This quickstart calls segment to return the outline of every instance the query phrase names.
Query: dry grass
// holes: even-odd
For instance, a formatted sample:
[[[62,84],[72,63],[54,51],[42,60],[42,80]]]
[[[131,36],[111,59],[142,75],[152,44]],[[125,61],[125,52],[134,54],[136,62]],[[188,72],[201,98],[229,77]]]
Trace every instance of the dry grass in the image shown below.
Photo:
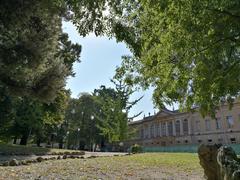
[[[0,167],[0,179],[70,179],[133,179],[182,179],[180,180],[189,179],[198,180],[203,179],[203,172],[199,164],[198,158],[196,154],[184,153],[146,153],[144,154],[140,154],[128,156],[112,157],[102,157],[91,159],[73,159],[61,160],[47,161],[42,163],[29,165],[30,166],[8,167]]]

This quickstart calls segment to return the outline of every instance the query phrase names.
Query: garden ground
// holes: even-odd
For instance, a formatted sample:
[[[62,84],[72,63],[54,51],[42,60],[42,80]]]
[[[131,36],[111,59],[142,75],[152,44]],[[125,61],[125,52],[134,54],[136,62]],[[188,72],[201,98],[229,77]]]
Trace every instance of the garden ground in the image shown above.
[[[86,159],[77,159],[55,160],[47,161],[40,163],[33,164],[25,166],[5,167],[0,167],[0,180],[11,179],[67,179],[71,180],[84,179],[145,179],[151,179],[192,180],[198,180],[203,179],[203,171],[199,164],[199,160],[197,154],[187,153],[146,153],[142,154],[139,154],[127,156],[101,157]]]

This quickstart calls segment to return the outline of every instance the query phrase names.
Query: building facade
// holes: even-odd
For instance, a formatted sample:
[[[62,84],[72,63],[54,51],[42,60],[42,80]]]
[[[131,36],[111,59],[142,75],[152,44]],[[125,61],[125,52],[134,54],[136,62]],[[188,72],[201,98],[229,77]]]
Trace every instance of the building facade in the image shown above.
[[[240,103],[235,103],[233,107],[230,110],[228,105],[222,105],[216,113],[216,120],[209,117],[202,117],[200,113],[195,110],[192,112],[184,112],[172,111],[165,109],[152,116],[146,117],[143,119],[138,121],[134,121],[129,124],[131,128],[136,129],[136,135],[132,139],[128,141],[128,145],[139,144],[145,147],[164,146],[188,145],[199,144],[213,144],[217,143],[226,144],[233,144],[240,143]]]

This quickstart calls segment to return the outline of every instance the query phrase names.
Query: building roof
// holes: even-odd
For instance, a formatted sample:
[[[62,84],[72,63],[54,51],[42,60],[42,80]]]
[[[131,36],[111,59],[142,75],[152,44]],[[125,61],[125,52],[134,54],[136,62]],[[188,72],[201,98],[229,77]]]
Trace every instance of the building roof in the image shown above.
[[[135,121],[133,121],[129,123],[130,125],[133,124],[139,124],[143,122],[150,121],[156,118],[157,117],[161,116],[164,117],[174,115],[182,114],[185,112],[179,112],[181,111],[177,110],[172,111],[166,108],[161,109],[158,113],[157,113],[153,115],[145,117],[142,119]]]

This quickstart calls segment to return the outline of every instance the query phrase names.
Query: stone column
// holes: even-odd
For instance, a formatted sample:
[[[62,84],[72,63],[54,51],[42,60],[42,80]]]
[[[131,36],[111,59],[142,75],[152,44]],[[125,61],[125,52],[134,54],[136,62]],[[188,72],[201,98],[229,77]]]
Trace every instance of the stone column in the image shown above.
[[[173,132],[173,136],[176,136],[176,131],[175,124],[175,120],[172,120],[172,124],[173,128],[172,126]]]

